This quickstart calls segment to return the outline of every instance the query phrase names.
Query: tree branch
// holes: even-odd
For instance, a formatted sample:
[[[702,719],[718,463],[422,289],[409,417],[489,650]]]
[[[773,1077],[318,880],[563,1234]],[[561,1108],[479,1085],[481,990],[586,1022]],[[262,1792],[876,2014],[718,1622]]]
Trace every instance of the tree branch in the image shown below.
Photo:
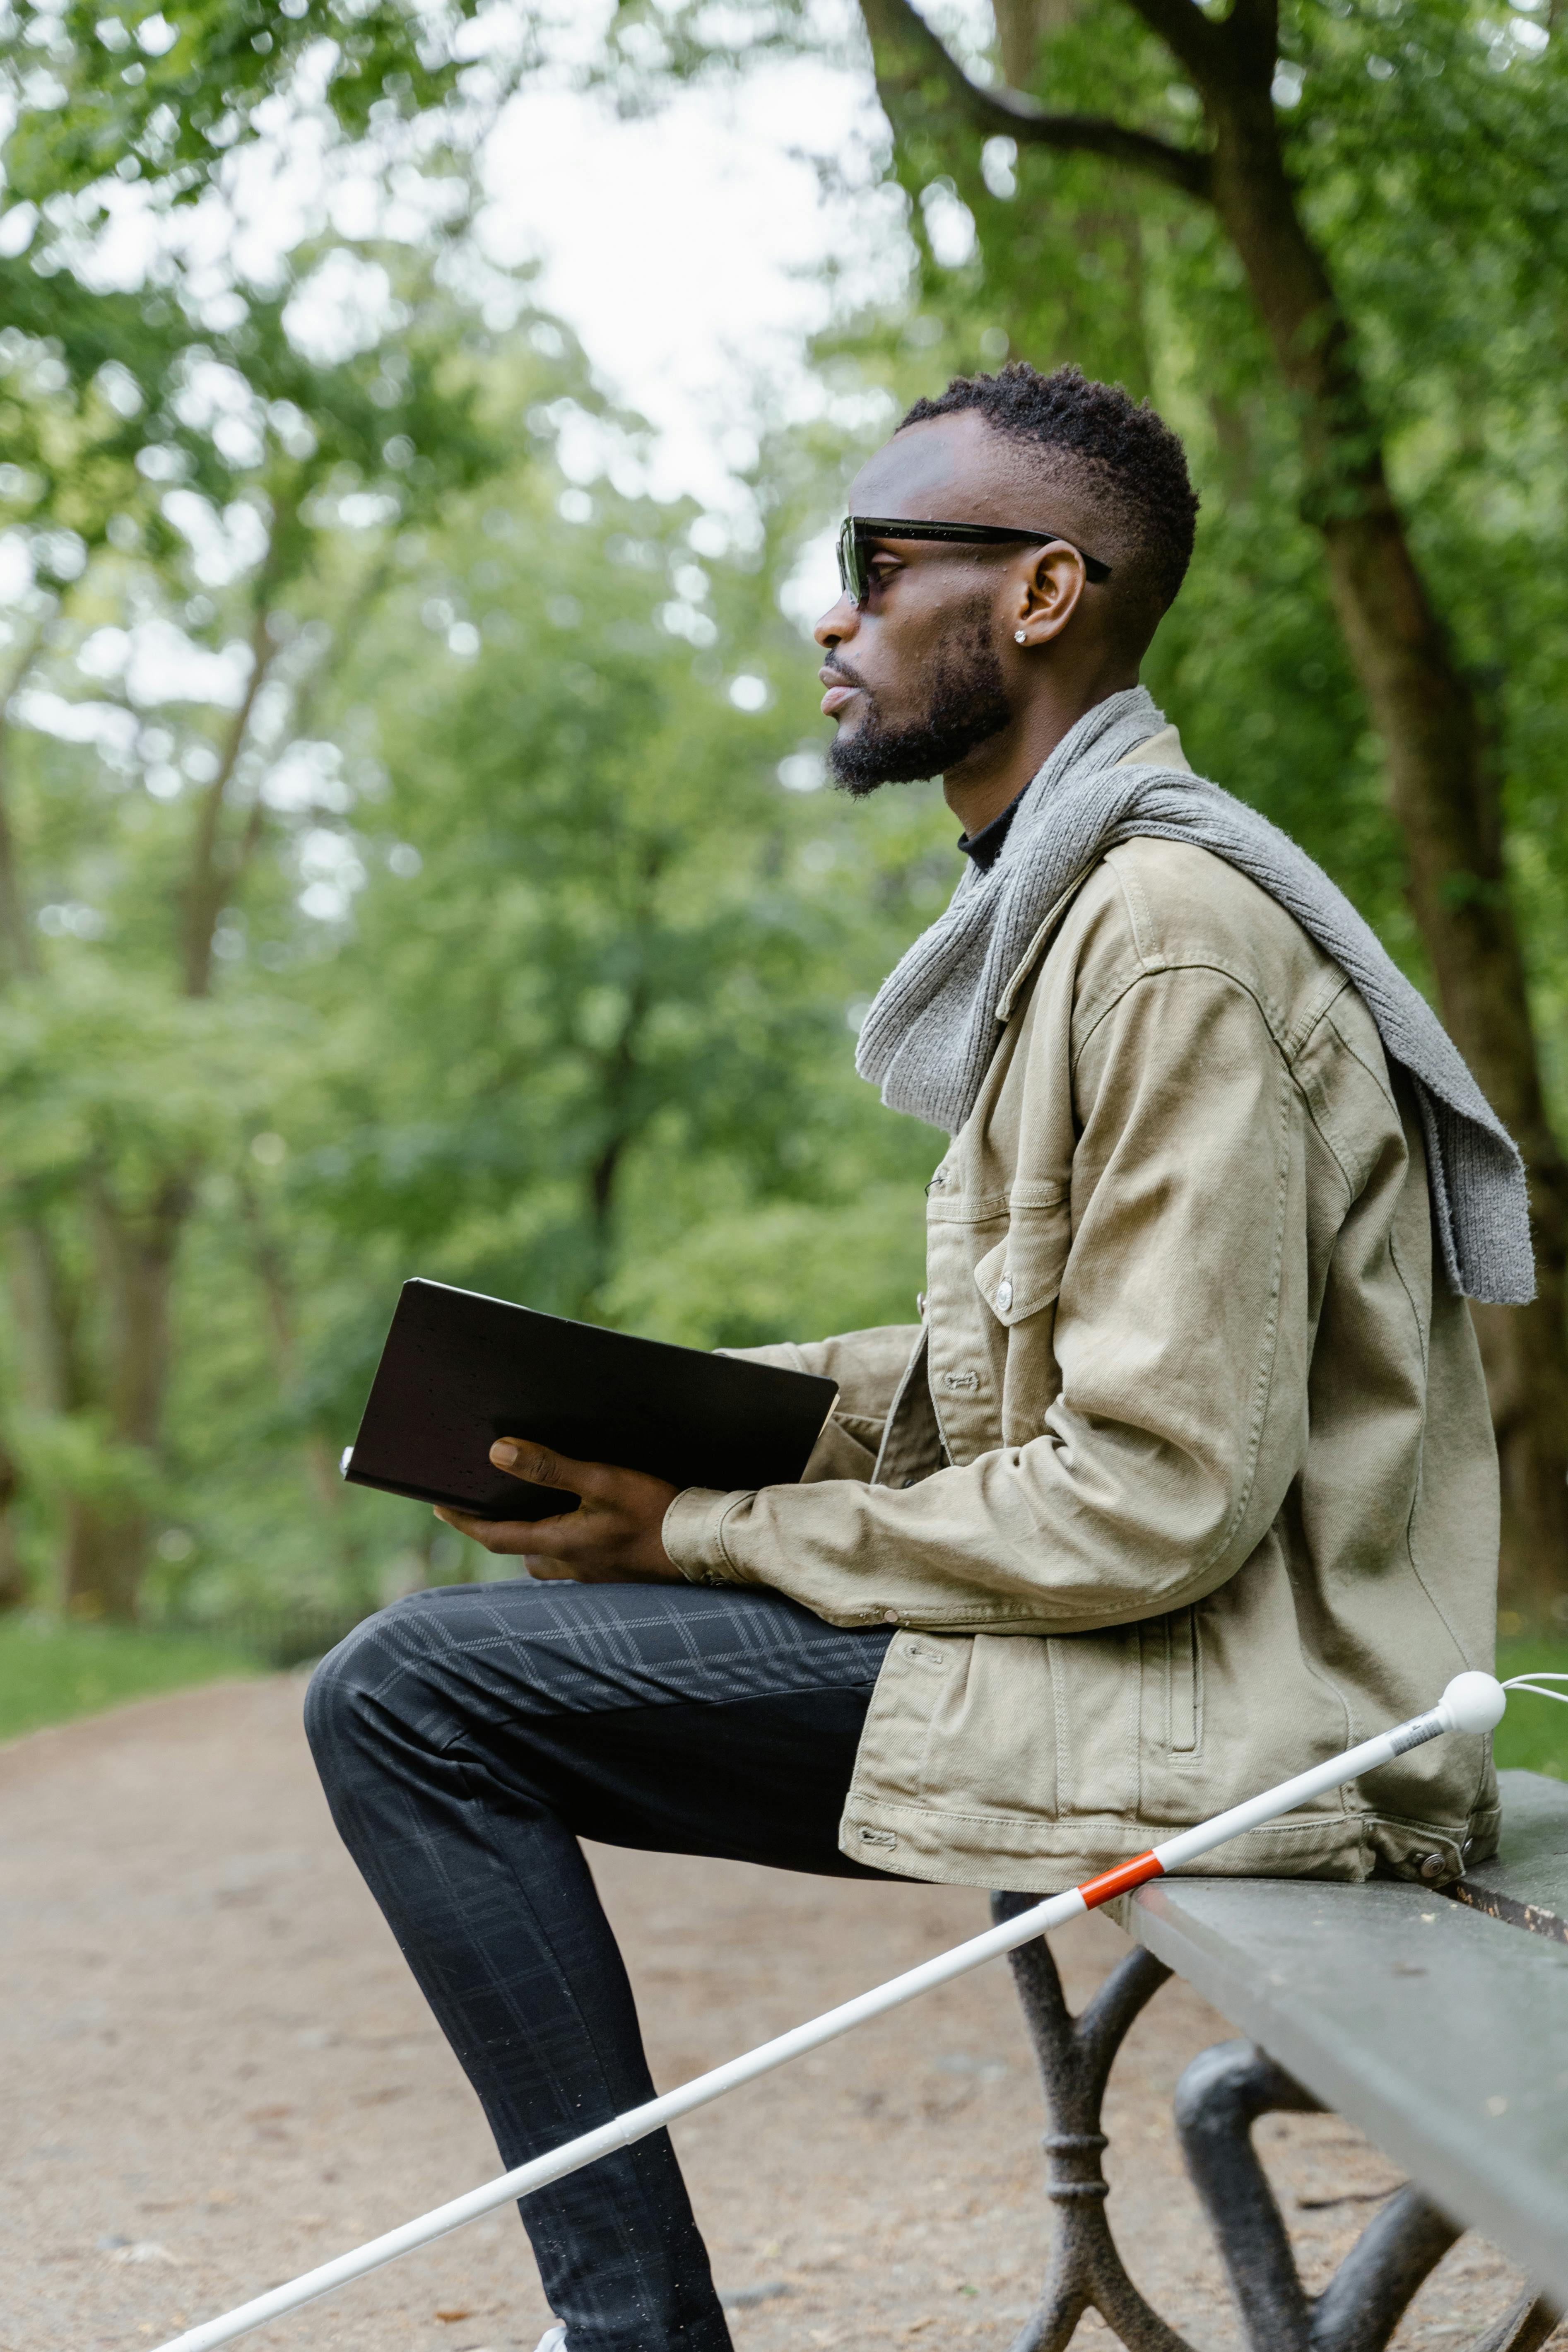
[[[1202,91],[1215,79],[1224,78],[1226,52],[1230,43],[1232,23],[1237,15],[1247,13],[1246,0],[1233,9],[1231,18],[1218,23],[1211,19],[1191,0],[1128,0],[1131,7],[1165,45]]]
[[[28,922],[14,828],[10,815],[7,769],[10,728],[5,709],[0,707],[0,935],[6,973],[27,977],[37,971],[37,959]]]
[[[271,656],[267,630],[269,583],[265,577],[258,586],[252,629],[252,667],[239,707],[234,717],[217,772],[200,804],[193,842],[187,896],[184,954],[184,993],[195,998],[207,995],[211,982],[213,928],[229,877],[220,869],[217,854],[218,833],[226,793],[245,742],[257,697],[268,671]]]
[[[1270,68],[1277,53],[1279,13],[1279,0],[1234,0],[1226,25],[1234,38],[1239,37],[1249,42],[1270,45]]]
[[[1244,88],[1267,89],[1272,81],[1279,48],[1279,0],[1233,0],[1228,15],[1216,22],[1189,0],[1128,0],[1128,5],[1165,45],[1205,99]]]
[[[1094,153],[1162,181],[1192,196],[1206,200],[1210,196],[1211,160],[1201,151],[1184,149],[1105,118],[1053,113],[1027,94],[1011,89],[985,89],[973,83],[909,0],[861,0],[862,13],[875,50],[904,47],[916,72],[934,69],[978,131],[1058,151]],[[1176,3],[1195,16],[1206,34],[1215,31],[1187,0]],[[879,70],[879,84],[888,79]]]
[[[331,649],[335,656],[334,672],[342,669],[394,571],[390,557],[384,557],[366,572],[353,603],[337,630]],[[228,893],[237,890],[260,845],[268,810],[258,788],[238,844],[221,877]],[[324,662],[319,664],[295,693],[292,736],[296,740],[309,732],[310,716],[320,698],[326,669]],[[226,764],[226,775],[232,775],[233,760]]]
[[[38,957],[29,920],[20,863],[20,855],[12,817],[9,782],[10,728],[9,705],[12,696],[18,691],[42,644],[43,624],[39,624],[8,677],[0,683],[0,976],[29,977],[37,973]]]

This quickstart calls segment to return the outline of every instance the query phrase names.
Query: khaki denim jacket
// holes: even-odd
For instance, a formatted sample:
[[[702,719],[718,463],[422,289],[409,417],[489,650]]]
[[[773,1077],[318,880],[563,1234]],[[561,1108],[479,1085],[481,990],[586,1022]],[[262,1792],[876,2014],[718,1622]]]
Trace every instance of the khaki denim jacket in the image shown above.
[[[1000,1042],[973,1112],[931,1180],[924,1323],[746,1353],[836,1378],[840,1400],[800,1486],[679,1494],[664,1522],[668,1554],[690,1580],[775,1588],[836,1625],[896,1624],[866,1721],[839,1833],[847,1854],[916,1878],[1037,1891],[1069,1885],[1433,1703],[1453,1673],[1491,1664],[1498,1532],[1497,1462],[1470,1317],[1436,1260],[1419,1118],[1359,995],[1278,902],[1222,860],[1191,845],[1136,838],[1108,852],[1051,912],[1003,997]],[[1447,1874],[1496,1843],[1497,1792],[1486,1739],[1452,1735],[1219,1850],[1206,1869],[1362,1878],[1380,1864],[1408,1875],[1435,1853]]]

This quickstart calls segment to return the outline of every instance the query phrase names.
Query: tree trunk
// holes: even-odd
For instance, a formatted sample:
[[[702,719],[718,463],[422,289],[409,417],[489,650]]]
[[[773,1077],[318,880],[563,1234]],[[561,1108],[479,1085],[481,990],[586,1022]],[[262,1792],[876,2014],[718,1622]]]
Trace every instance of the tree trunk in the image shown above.
[[[193,1200],[195,1171],[186,1168],[166,1171],[144,1212],[126,1212],[102,1171],[89,1177],[83,1188],[100,1272],[103,1314],[101,1386],[109,1438],[156,1463],[161,1446],[162,1419],[171,1367],[171,1308],[175,1257]],[[254,820],[236,853],[225,858],[220,833],[226,800],[270,657],[264,575],[253,616],[251,672],[226,736],[217,773],[198,806],[185,887],[182,948],[184,993],[203,998],[211,989],[215,920],[256,843]],[[129,1493],[108,1497],[77,1496],[69,1500],[60,1571],[63,1605],[68,1614],[133,1622],[149,1559],[153,1521],[144,1505]]]
[[[602,1119],[600,1149],[586,1171],[585,1200],[589,1244],[587,1275],[576,1312],[589,1316],[596,1310],[599,1296],[613,1273],[616,1260],[617,1189],[626,1154],[647,1122],[647,1105],[638,1103],[639,1049],[650,1010],[651,995],[646,960],[646,942],[652,925],[655,893],[667,859],[660,841],[643,841],[624,908],[624,938],[628,948],[636,944],[636,961],[616,1034],[594,1058]]]
[[[102,1351],[107,1434],[117,1446],[136,1450],[153,1467],[158,1457],[171,1355],[170,1312],[175,1253],[190,1206],[191,1179],[184,1172],[166,1175],[142,1213],[128,1214],[100,1173],[89,1178],[87,1189],[104,1316]],[[148,1560],[152,1521],[145,1504],[130,1493],[109,1498],[76,1496],[69,1503],[62,1569],[62,1602],[68,1614],[133,1622]]]
[[[79,1409],[86,1401],[79,1344],[79,1301],[60,1265],[52,1233],[40,1217],[19,1220],[9,1234],[9,1267],[14,1321],[18,1339],[23,1390],[27,1402],[42,1414],[64,1414]]]
[[[60,1265],[52,1234],[41,1218],[18,1221],[8,1235],[9,1284],[24,1395],[36,1411],[50,1415],[65,1415],[80,1409],[86,1401],[79,1344],[79,1301]],[[68,1505],[68,1531],[57,1570],[62,1591],[68,1580],[65,1562],[71,1548],[71,1506]],[[16,1541],[9,1522],[16,1489],[15,1486],[5,1498],[5,1552],[14,1557]]]
[[[252,665],[241,701],[231,720],[216,772],[199,803],[192,841],[184,913],[184,992],[193,999],[207,996],[212,984],[213,939],[216,919],[248,859],[257,836],[256,812],[237,851],[226,859],[220,835],[227,797],[247,738],[257,698],[268,673],[271,648],[268,630],[268,572],[258,587],[251,633]]]
[[[63,1612],[74,1622],[135,1622],[142,1579],[145,1570],[151,1532],[146,1511],[130,1503],[104,1504],[91,1498],[73,1496],[67,1501],[65,1538],[60,1555],[60,1603]]]
[[[280,1394],[286,1394],[297,1374],[295,1286],[283,1247],[268,1223],[263,1205],[252,1183],[242,1173],[237,1184],[242,1213],[250,1235],[253,1257],[264,1301],[275,1375]],[[326,1522],[342,1567],[356,1577],[360,1568],[359,1550],[344,1509],[345,1491],[332,1450],[317,1432],[304,1436],[301,1450],[307,1482]]]
[[[61,1265],[52,1233],[39,1219],[20,1223],[11,1234],[11,1292],[26,1392],[40,1413],[64,1418],[106,1402],[89,1380],[80,1339],[81,1301]],[[134,1614],[135,1586],[149,1539],[144,1513],[139,1507],[113,1506],[94,1496],[67,1495],[64,1503],[64,1530],[56,1567],[58,1601],[65,1613],[86,1619],[126,1619]]]
[[[591,1314],[615,1267],[616,1191],[625,1155],[641,1126],[631,1100],[637,1075],[637,1046],[647,1011],[647,990],[640,973],[629,994],[620,1030],[599,1067],[605,1131],[602,1147],[586,1171],[589,1252],[588,1275],[578,1307],[579,1313]]]
[[[170,1313],[175,1255],[193,1199],[195,1170],[167,1170],[144,1213],[133,1215],[119,1202],[106,1176],[84,1178],[81,1193],[100,1274],[89,1352],[47,1228],[26,1221],[15,1235],[12,1273],[29,1385],[43,1411],[63,1414],[100,1407],[110,1440],[156,1459],[171,1360]],[[256,704],[275,651],[268,629],[270,562],[256,587],[250,676],[227,730],[216,775],[198,803],[184,888],[179,942],[183,992],[195,999],[211,992],[215,920],[258,847],[263,810],[258,801],[237,842],[225,845],[223,820]],[[68,1496],[58,1574],[63,1605],[78,1615],[133,1618],[153,1528],[145,1507],[128,1494]],[[6,790],[5,705],[37,649],[41,630],[0,689],[0,980],[37,977],[39,968]],[[314,1441],[306,1452],[322,1498],[339,1499],[324,1447]],[[3,1580],[8,1497],[0,1479],[0,1576]]]
[[[190,1181],[179,1175],[165,1180],[144,1219],[132,1223],[123,1216],[102,1181],[88,1178],[83,1189],[93,1233],[103,1328],[99,1374],[89,1382],[84,1356],[81,1304],[63,1269],[53,1234],[42,1218],[22,1218],[11,1231],[11,1286],[26,1391],[42,1412],[63,1416],[101,1405],[110,1439],[154,1454],[169,1363],[169,1300],[174,1247],[189,1204]],[[138,1499],[68,1495],[58,1573],[59,1601],[68,1615],[132,1620],[152,1532],[147,1509]],[[0,696],[0,978],[36,979],[39,969],[6,786],[5,700],[17,681],[16,673]],[[0,1476],[0,1606],[14,1550],[7,1514],[14,1486]]]
[[[11,731],[7,708],[26,679],[45,636],[45,621],[37,622],[19,656],[0,685],[0,979],[36,976],[38,969],[37,949],[23,884],[21,863],[11,803],[10,765]]]
[[[0,685],[0,981],[32,976],[37,970],[37,951],[22,887],[10,802],[8,764],[9,733],[5,707],[26,667],[25,663]],[[16,1546],[15,1513],[21,1485],[19,1472],[8,1450],[0,1443],[0,1608],[9,1608],[25,1598],[25,1585]]]
[[[13,1507],[20,1487],[18,1468],[6,1450],[0,1444],[0,1612],[20,1606],[27,1598],[27,1584],[16,1538]]]

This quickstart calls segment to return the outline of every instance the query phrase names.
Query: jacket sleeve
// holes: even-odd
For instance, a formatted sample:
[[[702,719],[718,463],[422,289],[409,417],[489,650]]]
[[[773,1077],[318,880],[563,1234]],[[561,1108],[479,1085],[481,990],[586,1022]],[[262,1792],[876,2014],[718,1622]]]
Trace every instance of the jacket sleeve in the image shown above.
[[[878,1327],[815,1342],[788,1342],[715,1352],[829,1378],[838,1384],[839,1397],[802,1475],[802,1484],[847,1479],[868,1484],[874,1470],[888,1412],[922,1332],[921,1325]]]
[[[937,1631],[1067,1633],[1129,1622],[1194,1601],[1231,1576],[1268,1530],[1304,1455],[1307,1416],[1306,1210],[1301,1096],[1253,996],[1221,970],[1197,965],[1158,968],[1137,975],[1076,1047],[1072,1236],[1058,1297],[1053,1346],[1062,1384],[1031,1440],[937,1472],[907,1490],[840,1482],[730,1496],[692,1488],[675,1498],[665,1521],[665,1546],[682,1572],[697,1580],[773,1585],[837,1624],[889,1620]]]

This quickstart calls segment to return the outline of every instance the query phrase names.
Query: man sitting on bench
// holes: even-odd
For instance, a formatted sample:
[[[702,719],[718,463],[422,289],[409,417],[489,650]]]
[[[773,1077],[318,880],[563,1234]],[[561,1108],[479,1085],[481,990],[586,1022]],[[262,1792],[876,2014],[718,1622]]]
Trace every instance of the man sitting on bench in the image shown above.
[[[1179,440],[1117,388],[1016,364],[919,404],[857,478],[839,552],[844,592],[818,626],[837,779],[851,794],[941,773],[968,863],[952,904],[883,986],[858,1054],[888,1100],[952,1136],[929,1188],[929,1269],[920,1323],[756,1352],[837,1380],[840,1402],[799,1486],[710,1493],[503,1440],[497,1464],[583,1497],[575,1514],[513,1526],[445,1517],[527,1576],[416,1594],[369,1620],[322,1664],[310,1689],[309,1731],[337,1822],[483,2105],[508,2168],[652,2095],[629,1988],[578,1839],[839,1875],[883,1874],[1027,1891],[1066,1886],[1421,1706],[1461,1667],[1490,1664],[1497,1538],[1496,1458],[1465,1297],[1529,1296],[1529,1247],[1518,1159],[1436,1021],[1323,875],[1261,820],[1194,776],[1137,674],[1189,562],[1196,506]],[[524,2216],[566,2352],[718,2352],[731,2342],[673,2152],[660,2135],[529,2199]],[[1420,1748],[1361,1785],[1221,1850],[1218,1870],[1357,1878],[1489,1850],[1498,1814],[1483,1740],[1454,1738]]]

